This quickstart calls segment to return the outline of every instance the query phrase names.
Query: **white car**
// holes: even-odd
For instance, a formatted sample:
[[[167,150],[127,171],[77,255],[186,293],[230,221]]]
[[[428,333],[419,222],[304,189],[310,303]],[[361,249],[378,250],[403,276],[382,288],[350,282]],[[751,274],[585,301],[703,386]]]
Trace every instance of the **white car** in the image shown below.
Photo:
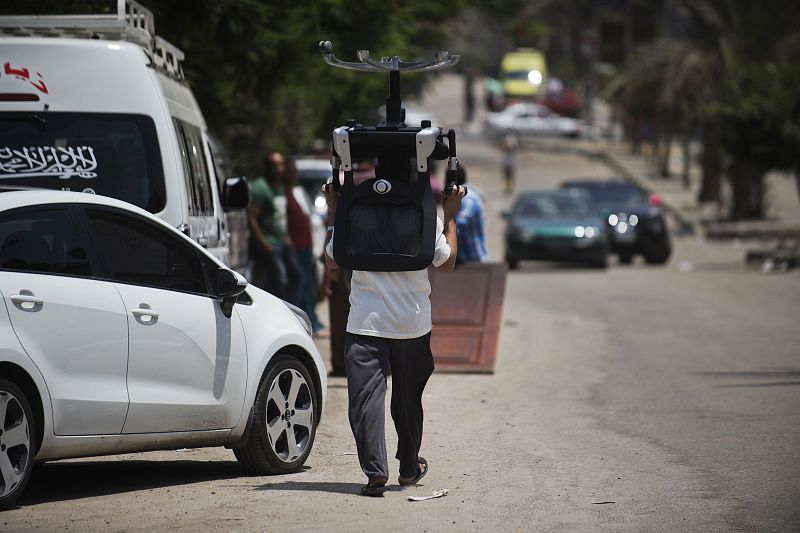
[[[305,313],[254,287],[187,236],[152,214],[121,201],[97,195],[43,190],[0,191],[0,466],[0,509],[9,507],[24,489],[34,463],[65,458],[189,447],[227,446],[250,471],[261,473],[288,473],[300,468],[310,453],[325,400],[327,384],[325,366],[311,338],[311,326]]]
[[[583,133],[584,126],[582,121],[567,117],[562,117],[543,105],[535,103],[515,103],[499,112],[487,114],[485,125],[488,133],[496,135],[515,134],[525,136],[542,136],[559,137],[563,136],[576,137]]]

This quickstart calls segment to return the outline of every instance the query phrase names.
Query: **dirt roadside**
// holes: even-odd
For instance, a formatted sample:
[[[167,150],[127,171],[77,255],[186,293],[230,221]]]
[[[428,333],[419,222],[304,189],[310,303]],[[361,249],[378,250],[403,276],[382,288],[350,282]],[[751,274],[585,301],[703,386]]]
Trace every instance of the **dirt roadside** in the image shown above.
[[[335,531],[383,529],[403,531],[482,530],[610,530],[673,529],[679,519],[703,529],[723,527],[729,504],[716,498],[705,473],[682,463],[680,458],[655,442],[615,432],[603,424],[604,404],[591,393],[607,379],[606,356],[617,350],[600,318],[588,318],[552,309],[551,302],[536,299],[545,283],[624,283],[624,273],[567,272],[545,276],[516,275],[509,278],[496,375],[433,375],[424,395],[426,431],[422,451],[432,468],[421,486],[401,491],[395,484],[384,498],[368,499],[355,495],[363,482],[346,416],[346,391],[344,378],[331,379],[327,405],[306,470],[290,476],[243,477],[230,451],[221,448],[140,454],[66,461],[45,465],[36,474],[18,509],[0,515],[0,531],[198,531],[248,531],[325,529]],[[505,204],[493,180],[493,168],[476,163],[471,169],[473,181],[487,193],[492,236],[499,235],[498,214]],[[589,172],[578,159],[565,161],[542,156],[536,158],[537,172],[562,167],[574,172]],[[407,502],[407,495],[425,495],[439,488],[449,488],[448,497],[425,502]],[[391,453],[397,443],[389,422],[387,446]]]

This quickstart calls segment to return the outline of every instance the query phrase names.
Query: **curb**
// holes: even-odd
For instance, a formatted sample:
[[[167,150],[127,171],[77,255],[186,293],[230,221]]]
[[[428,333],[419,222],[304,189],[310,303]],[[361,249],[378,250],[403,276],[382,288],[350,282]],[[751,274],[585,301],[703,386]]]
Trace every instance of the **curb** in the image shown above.
[[[791,239],[800,240],[800,226],[770,221],[751,221],[747,222],[710,222],[705,224],[705,234],[708,239],[750,239],[757,240],[780,239]]]

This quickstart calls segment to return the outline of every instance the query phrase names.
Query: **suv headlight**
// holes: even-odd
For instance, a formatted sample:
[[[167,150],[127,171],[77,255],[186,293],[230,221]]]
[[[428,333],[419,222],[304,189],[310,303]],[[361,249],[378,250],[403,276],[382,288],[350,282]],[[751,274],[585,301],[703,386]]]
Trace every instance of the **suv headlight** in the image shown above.
[[[298,321],[305,329],[309,336],[311,336],[313,332],[312,324],[306,312],[296,306],[292,304],[282,300],[282,301],[296,317]]]

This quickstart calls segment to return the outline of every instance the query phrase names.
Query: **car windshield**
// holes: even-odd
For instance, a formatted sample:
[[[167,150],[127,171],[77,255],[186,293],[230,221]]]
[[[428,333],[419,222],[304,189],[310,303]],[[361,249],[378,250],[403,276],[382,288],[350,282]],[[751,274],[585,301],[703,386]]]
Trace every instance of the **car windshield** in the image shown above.
[[[523,197],[520,201],[515,211],[515,216],[527,218],[556,218],[577,217],[590,215],[592,212],[588,203],[582,198],[569,195],[557,195],[534,195]]]
[[[646,201],[644,194],[635,186],[623,184],[615,185],[577,187],[589,193],[595,203],[601,207],[612,208],[630,207],[638,205]]]
[[[165,203],[165,188],[163,172],[154,123],[150,118],[142,115],[46,112],[37,113],[0,113],[0,185],[4,185],[83,192],[108,196],[120,199],[155,213],[163,210]]]
[[[527,70],[523,71],[511,71],[506,73],[505,78],[508,80],[528,80],[529,73],[530,71]]]

